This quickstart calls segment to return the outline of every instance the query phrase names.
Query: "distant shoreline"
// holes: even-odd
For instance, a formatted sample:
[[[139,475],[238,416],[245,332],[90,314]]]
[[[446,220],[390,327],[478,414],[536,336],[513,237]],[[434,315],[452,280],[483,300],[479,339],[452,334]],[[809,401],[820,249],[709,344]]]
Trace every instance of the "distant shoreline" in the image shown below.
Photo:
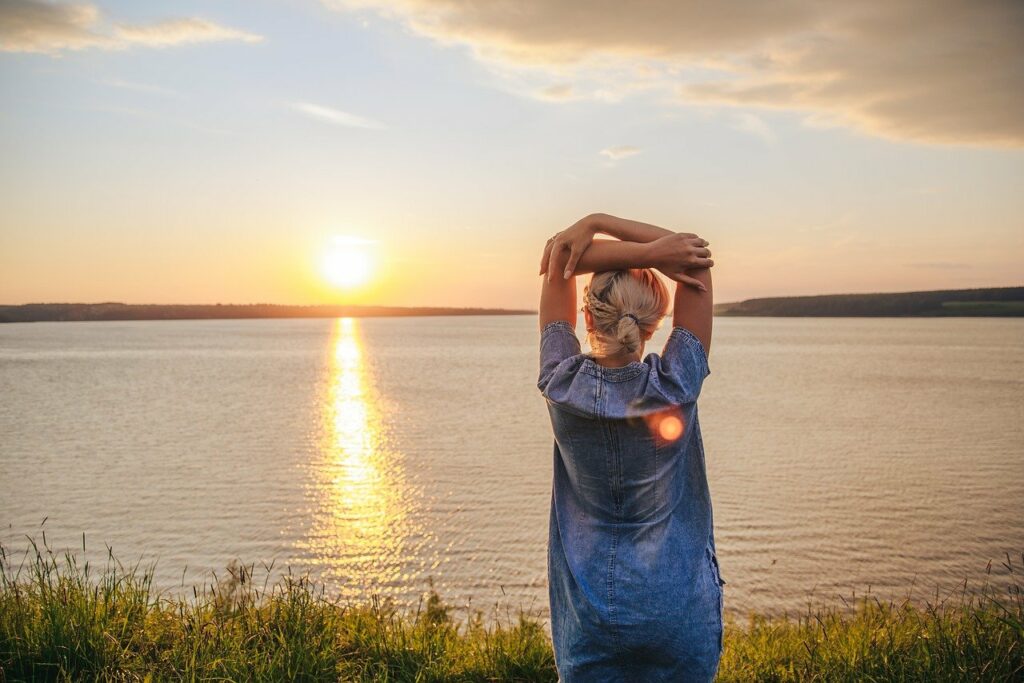
[[[215,304],[193,305],[126,304],[114,302],[92,304],[80,303],[25,304],[0,306],[0,323],[33,322],[180,320],[226,319],[323,318],[356,317],[418,317],[504,315],[535,315],[537,311],[522,309],[435,307],[357,306],[338,306],[324,305],[300,306],[269,304]]]
[[[98,303],[37,303],[17,305],[0,305],[0,323],[29,322],[167,320],[377,317],[410,317],[511,315],[537,315],[537,310],[469,307],[425,307],[250,304],[127,304],[116,302]],[[862,294],[845,294],[758,298],[738,302],[715,304],[715,316],[785,317],[1024,317],[1024,287],[1011,287]]]
[[[852,294],[759,298],[732,303],[715,305],[715,315],[728,316],[791,317],[1024,317],[1024,287],[991,288],[863,294]]]

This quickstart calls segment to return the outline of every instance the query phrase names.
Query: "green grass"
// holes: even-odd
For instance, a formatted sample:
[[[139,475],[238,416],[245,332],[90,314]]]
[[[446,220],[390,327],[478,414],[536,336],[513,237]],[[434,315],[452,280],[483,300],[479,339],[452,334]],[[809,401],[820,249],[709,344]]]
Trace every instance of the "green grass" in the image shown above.
[[[69,555],[35,547],[16,559],[0,548],[0,680],[160,680],[557,681],[552,650],[541,620],[524,612],[485,624],[481,612],[459,621],[433,590],[417,611],[400,615],[388,602],[371,597],[362,605],[340,604],[328,598],[320,585],[289,574],[272,585],[253,581],[254,567],[231,566],[226,578],[181,599],[153,591],[152,570],[122,565],[111,556],[99,571]],[[752,615],[747,624],[728,623],[719,681],[1024,681],[1024,607],[1014,568],[1008,556],[1009,587],[1003,594],[986,584],[980,592],[963,589],[922,604],[862,598],[854,604],[820,608],[791,618],[769,619]]]

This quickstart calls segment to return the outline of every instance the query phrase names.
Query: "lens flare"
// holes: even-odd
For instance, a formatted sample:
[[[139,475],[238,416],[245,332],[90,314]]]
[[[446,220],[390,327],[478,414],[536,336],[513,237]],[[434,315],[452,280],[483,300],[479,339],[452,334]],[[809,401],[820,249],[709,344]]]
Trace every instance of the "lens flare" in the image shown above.
[[[660,437],[666,441],[674,441],[681,437],[683,432],[683,423],[681,419],[674,415],[668,415],[658,422],[658,432]]]
[[[648,414],[643,418],[651,434],[661,443],[670,443],[679,439],[684,435],[686,427],[684,415],[679,407],[675,406],[665,410]]]

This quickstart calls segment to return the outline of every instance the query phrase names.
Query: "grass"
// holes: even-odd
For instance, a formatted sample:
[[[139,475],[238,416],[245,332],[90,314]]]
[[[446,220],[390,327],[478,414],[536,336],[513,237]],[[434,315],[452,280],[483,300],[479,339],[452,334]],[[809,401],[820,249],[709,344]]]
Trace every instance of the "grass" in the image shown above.
[[[460,622],[433,590],[416,611],[399,615],[390,603],[371,596],[364,605],[341,604],[326,597],[323,586],[289,574],[272,584],[253,582],[254,566],[231,566],[226,577],[181,599],[154,592],[151,569],[122,565],[111,556],[99,571],[68,553],[58,554],[34,544],[17,562],[0,546],[0,681],[69,680],[520,681],[557,681],[553,653],[541,619],[522,612],[485,625],[480,611]],[[719,681],[1024,681],[1024,607],[1013,564],[1008,556],[1009,588],[1001,594],[986,582],[981,591],[968,592],[966,581],[957,591],[924,604],[884,602],[867,596],[847,605],[815,609],[794,617],[772,619],[752,615],[747,624],[728,623]],[[260,570],[269,578],[270,566]]]

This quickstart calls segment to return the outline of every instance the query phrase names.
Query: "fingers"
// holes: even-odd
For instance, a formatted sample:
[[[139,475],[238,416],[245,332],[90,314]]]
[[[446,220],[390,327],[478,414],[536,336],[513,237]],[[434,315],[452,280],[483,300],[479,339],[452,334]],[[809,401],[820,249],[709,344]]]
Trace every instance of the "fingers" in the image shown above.
[[[693,250],[693,254],[699,257],[706,258],[710,258],[711,254],[710,250],[706,248],[702,247],[698,247]]]
[[[698,280],[684,273],[681,272],[674,275],[672,279],[694,289],[703,292],[707,292],[708,288]]]
[[[568,261],[567,262],[563,274],[564,279],[569,279],[574,272],[583,251],[578,249],[574,245],[571,250]]]
[[[554,242],[554,238],[549,238],[544,248],[540,264],[539,274],[542,275],[547,271],[551,249]]]
[[[546,270],[548,283],[554,279],[555,274],[558,270],[557,261],[560,256],[560,254],[564,249],[565,245],[557,241],[551,242],[548,265]]]
[[[676,279],[685,285],[693,287],[701,291],[707,291],[706,286],[700,281],[690,276],[683,274],[679,274]]]
[[[713,267],[714,263],[713,259],[707,258],[694,258],[692,265],[687,266],[693,268],[709,268]]]
[[[549,267],[553,260],[551,256],[553,249],[557,243],[560,233],[556,233],[547,239],[541,259],[539,274],[542,275],[549,272]]]

